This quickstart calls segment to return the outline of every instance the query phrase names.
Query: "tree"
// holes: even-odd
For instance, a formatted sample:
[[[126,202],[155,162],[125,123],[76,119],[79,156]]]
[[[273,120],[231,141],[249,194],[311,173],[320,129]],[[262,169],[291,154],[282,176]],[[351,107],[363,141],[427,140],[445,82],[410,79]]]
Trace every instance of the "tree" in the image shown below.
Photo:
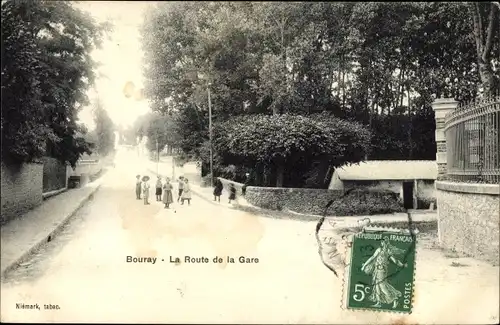
[[[500,71],[498,70],[500,50],[500,33],[498,32],[500,28],[500,9],[498,3],[492,2],[481,3],[472,1],[469,5],[471,11],[473,22],[473,31],[476,48],[478,69],[485,95],[489,96],[494,95],[499,93],[500,83]],[[492,54],[496,52],[496,59]]]
[[[96,65],[90,55],[93,49],[100,46],[103,34],[109,26],[96,24],[89,15],[77,9],[69,2],[57,2],[24,0],[2,2],[2,19],[5,23],[2,30],[2,56],[6,59],[2,66],[2,92],[9,95],[2,99],[3,127],[2,132],[6,154],[19,162],[34,160],[43,155],[49,155],[74,166],[80,155],[91,150],[80,134],[83,130],[77,121],[77,114],[80,108],[88,104],[86,90],[94,83],[94,73],[93,69]],[[15,109],[27,112],[25,114],[11,112]],[[22,70],[22,79],[17,77]]]
[[[148,116],[147,122],[144,126],[146,130],[146,134],[148,137],[148,141],[147,146],[149,150],[156,150],[156,141],[158,141],[158,145],[159,151],[167,145],[171,148],[179,145],[178,143],[179,139],[176,132],[175,125],[171,116],[164,116],[157,113],[153,113]]]
[[[276,115],[255,115],[234,117],[216,125],[214,132],[214,147],[225,163],[252,167],[257,165],[266,168],[272,168],[276,174],[276,187],[282,187],[286,172],[290,173],[296,165],[300,164],[309,159],[319,159],[326,160],[335,167],[350,163],[361,162],[369,149],[370,133],[358,123],[349,122],[337,119],[328,114],[324,113],[319,115],[305,116],[284,114]]]
[[[143,37],[147,61],[145,77],[147,81],[146,93],[155,110],[163,114],[172,114],[184,152],[194,155],[205,154],[207,135],[207,83],[211,82],[213,120],[222,123],[237,115],[268,114],[299,114],[305,116],[318,112],[331,112],[338,118],[355,120],[368,126],[372,133],[372,157],[399,159],[432,159],[434,126],[434,117],[430,105],[435,97],[451,96],[463,102],[475,98],[480,77],[477,60],[476,46],[472,37],[473,26],[468,4],[439,2],[423,3],[341,3],[337,2],[273,4],[255,2],[235,3],[185,3],[159,4],[145,19]],[[491,58],[492,69],[498,76],[498,62],[494,37]],[[313,159],[324,159],[313,155],[301,168],[311,164]],[[224,158],[216,163],[229,163]]]
[[[42,76],[42,70],[36,37],[30,31],[27,21],[28,17],[20,15],[15,11],[27,6],[24,4],[16,4],[12,2],[2,2],[2,72],[1,126],[2,142],[2,159],[14,162],[23,162],[38,158],[44,155],[46,147],[46,138],[56,139],[52,131],[44,125],[44,116],[39,112],[42,105],[40,83]]]
[[[106,156],[114,150],[115,142],[115,126],[99,99],[96,101],[96,105],[93,110],[93,114],[95,126],[95,130],[93,132],[95,136],[95,145],[97,153],[102,156]]]

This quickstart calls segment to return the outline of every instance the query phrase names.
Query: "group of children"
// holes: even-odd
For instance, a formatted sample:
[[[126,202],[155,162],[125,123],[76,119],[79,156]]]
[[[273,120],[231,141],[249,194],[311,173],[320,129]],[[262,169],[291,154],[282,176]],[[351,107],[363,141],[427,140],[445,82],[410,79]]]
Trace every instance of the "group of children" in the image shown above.
[[[216,201],[220,202],[220,198],[222,194],[223,186],[222,182],[217,178],[215,181],[213,194],[214,196],[214,201]],[[230,205],[231,201],[236,199],[236,189],[234,185],[235,184],[230,184],[229,191],[229,203]]]
[[[162,184],[161,176],[158,176],[155,188],[156,201],[164,203],[164,208],[168,208],[173,202],[173,186],[170,182],[170,180],[167,176],[165,179],[165,183]],[[145,176],[141,179],[140,175],[136,175],[136,198],[140,201],[142,195],[145,205],[149,205],[149,193],[150,191],[149,176]],[[181,176],[178,180],[178,195],[177,202],[181,201],[182,206],[187,199],[188,205],[190,205],[191,196],[191,192],[189,184],[188,179]]]

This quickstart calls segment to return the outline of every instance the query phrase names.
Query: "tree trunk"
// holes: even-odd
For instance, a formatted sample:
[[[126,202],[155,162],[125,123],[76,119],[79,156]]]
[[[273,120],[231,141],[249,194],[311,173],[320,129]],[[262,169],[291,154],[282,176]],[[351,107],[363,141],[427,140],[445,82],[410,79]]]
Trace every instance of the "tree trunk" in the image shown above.
[[[283,187],[285,170],[284,165],[281,163],[277,165],[276,170],[276,177],[277,175],[276,183],[276,187]]]
[[[410,161],[413,157],[413,143],[412,134],[413,130],[412,117],[412,110],[410,98],[410,93],[409,89],[407,90],[408,94],[408,110],[409,122],[408,135],[409,151],[409,155],[408,159],[410,159]]]
[[[478,63],[479,67],[479,72],[482,86],[483,86],[484,91],[484,95],[487,97],[492,96],[495,92],[493,71],[492,68],[491,63],[490,61],[486,62],[481,62],[481,58]]]
[[[283,82],[285,93],[287,93],[288,78],[288,74],[286,62],[286,52],[285,41],[284,32],[286,21],[284,17],[281,21],[281,31],[280,29],[281,35],[281,55],[283,67]],[[277,113],[273,109],[273,114],[279,114],[283,109],[278,108]],[[284,105],[283,104],[283,100],[280,100],[280,106]]]
[[[263,167],[259,164],[258,163],[255,169],[255,186],[263,186],[264,184],[264,171]]]
[[[476,43],[476,47],[479,73],[485,96],[492,96],[496,91],[494,83],[494,79],[491,61],[491,54],[494,36],[497,31],[496,23],[498,7],[493,3],[490,4],[490,9],[488,17],[488,25],[486,29],[483,28],[483,18],[481,15],[480,2],[470,3],[473,18],[474,30],[474,38]]]

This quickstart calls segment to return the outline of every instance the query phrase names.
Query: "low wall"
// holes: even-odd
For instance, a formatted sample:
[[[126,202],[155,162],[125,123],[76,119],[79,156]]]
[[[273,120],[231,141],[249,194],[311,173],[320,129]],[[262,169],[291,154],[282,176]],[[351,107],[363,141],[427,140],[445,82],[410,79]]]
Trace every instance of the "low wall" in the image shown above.
[[[67,166],[54,158],[48,157],[42,157],[43,167],[43,193],[59,190],[65,188],[67,185]]]
[[[440,181],[436,183],[436,187],[438,210],[438,218],[439,240],[443,248],[453,250],[460,254],[484,260],[498,264],[499,256],[499,221],[500,185],[484,184],[456,183]]]
[[[76,176],[76,177],[84,175],[90,176],[98,174],[102,169],[102,163],[100,162],[79,162],[74,169],[69,166],[68,167],[67,172],[68,170],[68,177],[72,176]]]
[[[220,178],[218,179],[222,182],[223,186],[223,195],[225,196],[229,196],[229,190],[230,184],[233,184],[235,187],[236,191],[236,195],[238,196],[242,195],[242,189],[244,185],[245,184],[240,183],[230,180],[218,177]]]
[[[1,212],[0,223],[4,223],[20,215],[42,203],[43,181],[43,165],[34,163],[26,164],[16,167],[6,166],[2,161],[1,166]]]
[[[316,214],[320,214],[323,212],[326,205],[332,199],[341,197],[344,192],[339,190],[317,189],[293,188],[278,188],[258,187],[248,186],[246,192],[245,198],[247,202],[255,206],[268,209],[277,210],[290,210],[301,213]]]
[[[377,181],[344,181],[344,189],[347,190],[355,189],[378,190],[386,190],[398,194],[402,199],[403,195],[402,187],[403,181],[395,180],[394,181],[388,180],[381,180]]]

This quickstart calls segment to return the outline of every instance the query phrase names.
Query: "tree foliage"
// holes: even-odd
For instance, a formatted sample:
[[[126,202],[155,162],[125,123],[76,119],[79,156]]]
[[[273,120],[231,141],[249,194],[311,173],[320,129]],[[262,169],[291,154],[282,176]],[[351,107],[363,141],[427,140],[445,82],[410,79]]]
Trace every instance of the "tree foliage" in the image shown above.
[[[186,138],[180,136],[180,130],[177,129],[178,123],[175,123],[174,117],[171,115],[162,115],[156,112],[152,112],[141,116],[137,119],[132,127],[134,138],[134,144],[137,137],[140,141],[143,137],[147,137],[148,140],[146,144],[148,150],[155,151],[156,149],[156,141],[158,141],[158,147],[160,150],[167,145],[172,148],[178,148],[182,146],[182,141],[185,141]]]
[[[102,36],[108,25],[99,25],[87,14],[77,9],[69,2],[59,2],[23,0],[23,1],[2,1],[2,156],[18,162],[30,161],[46,154],[74,165],[81,154],[91,150],[81,135],[84,131],[77,121],[77,115],[80,108],[88,105],[87,90],[94,82],[94,73],[93,69],[96,65],[90,55],[91,51],[100,45]]]
[[[160,4],[150,11],[143,24],[143,42],[145,53],[145,92],[155,111],[165,114],[172,113],[183,142],[183,151],[202,154],[207,138],[208,87],[211,93],[213,119],[221,125],[232,116],[259,114],[286,114],[284,118],[297,114],[305,116],[321,112],[331,112],[338,118],[355,120],[367,126],[372,134],[370,159],[434,159],[435,148],[434,137],[435,124],[431,103],[437,97],[453,97],[460,101],[467,101],[479,96],[481,87],[489,94],[498,88],[500,47],[499,34],[499,9],[490,3],[420,2],[311,2],[289,3],[251,2],[174,2]],[[281,155],[280,140],[273,138],[276,146],[274,155]],[[296,165],[299,174],[308,172],[312,167]],[[218,146],[220,156],[227,154],[225,147]]]
[[[360,124],[338,119],[323,113],[318,115],[306,116],[284,114],[276,115],[256,115],[232,117],[225,121],[217,124],[214,130],[214,148],[221,156],[224,164],[244,165],[248,167],[259,165],[266,167],[275,167],[278,174],[277,186],[282,186],[283,179],[279,180],[285,170],[303,163],[308,160],[323,160],[335,167],[362,161],[369,149],[370,133]]]
[[[99,155],[104,156],[109,154],[114,151],[115,141],[115,132],[116,128],[113,122],[104,108],[100,100],[96,100],[96,105],[93,110],[93,116],[95,125],[95,129],[91,132],[95,135],[95,142],[94,142],[96,151]]]

